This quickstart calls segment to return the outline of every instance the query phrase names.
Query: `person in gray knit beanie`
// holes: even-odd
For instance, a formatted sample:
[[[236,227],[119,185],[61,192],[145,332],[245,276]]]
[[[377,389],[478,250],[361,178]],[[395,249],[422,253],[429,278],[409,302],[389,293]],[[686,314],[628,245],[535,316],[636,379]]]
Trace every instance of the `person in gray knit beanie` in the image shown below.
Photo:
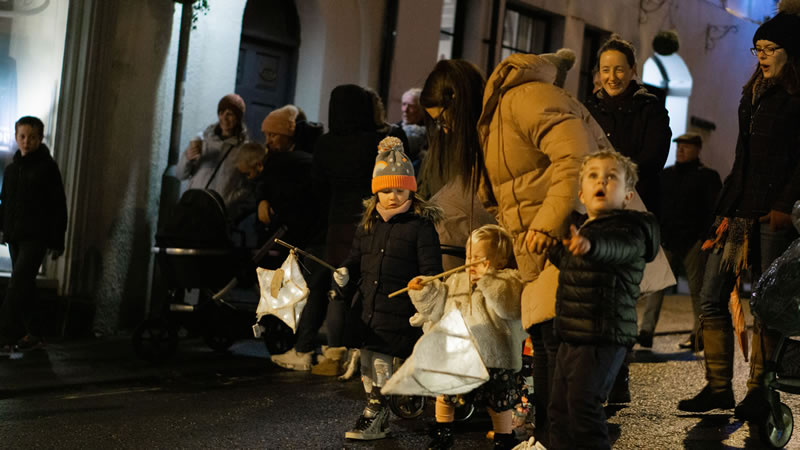
[[[386,189],[405,189],[416,193],[417,187],[413,164],[404,151],[402,141],[396,137],[390,136],[385,138],[379,143],[375,166],[373,171],[372,188],[373,193]]]

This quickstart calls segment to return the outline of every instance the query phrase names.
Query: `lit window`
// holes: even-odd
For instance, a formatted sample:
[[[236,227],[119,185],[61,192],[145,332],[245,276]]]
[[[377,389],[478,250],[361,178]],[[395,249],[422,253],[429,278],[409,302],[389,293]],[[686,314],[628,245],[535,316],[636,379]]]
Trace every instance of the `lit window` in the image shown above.
[[[439,47],[438,54],[438,60],[446,59],[450,59],[454,57],[453,52],[454,46],[456,39],[456,22],[457,0],[444,0],[441,19]]]
[[[537,54],[544,53],[548,50],[550,38],[551,20],[549,16],[509,6],[505,13],[503,28],[502,53],[502,60],[514,53],[530,53]]]

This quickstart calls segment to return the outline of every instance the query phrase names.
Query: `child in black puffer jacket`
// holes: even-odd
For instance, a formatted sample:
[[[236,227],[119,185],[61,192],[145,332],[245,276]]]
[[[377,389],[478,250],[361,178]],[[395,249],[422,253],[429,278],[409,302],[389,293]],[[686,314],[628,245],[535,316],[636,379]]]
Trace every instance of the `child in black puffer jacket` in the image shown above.
[[[9,354],[12,350],[24,351],[42,348],[45,344],[43,337],[44,332],[36,288],[36,278],[48,250],[55,261],[63,252],[67,222],[67,208],[64,188],[58,166],[52,157],[48,148],[42,141],[44,137],[44,124],[39,118],[25,115],[15,123],[15,136],[19,150],[14,154],[12,163],[5,168],[0,199],[0,229],[8,245],[12,263],[12,271],[0,313],[0,354]]]
[[[407,293],[389,299],[389,293],[405,288],[410,280],[418,275],[434,275],[443,271],[440,246],[434,223],[441,218],[441,210],[412,193],[416,192],[416,182],[411,161],[403,151],[402,141],[394,137],[387,137],[380,142],[372,182],[372,191],[375,195],[364,202],[365,211],[356,233],[350,254],[341,268],[334,272],[334,282],[344,290],[345,297],[353,296],[353,304],[361,308],[361,372],[368,403],[353,429],[345,433],[348,439],[371,440],[384,438],[388,433],[388,421],[389,413],[385,398],[379,391],[393,373],[393,359],[409,357],[422,331],[410,325],[409,318],[417,312]]]
[[[571,238],[563,240],[563,244],[552,248],[549,254],[550,259],[560,270],[556,301],[555,331],[561,341],[558,351],[548,414],[550,425],[550,449],[583,447],[610,448],[603,404],[629,347],[635,343],[637,334],[637,318],[635,304],[646,263],[654,259],[657,253],[660,239],[658,224],[653,214],[622,209],[633,197],[637,179],[636,166],[630,159],[614,151],[602,151],[587,156],[581,165],[579,198],[587,210],[588,219],[579,229],[571,225]]]

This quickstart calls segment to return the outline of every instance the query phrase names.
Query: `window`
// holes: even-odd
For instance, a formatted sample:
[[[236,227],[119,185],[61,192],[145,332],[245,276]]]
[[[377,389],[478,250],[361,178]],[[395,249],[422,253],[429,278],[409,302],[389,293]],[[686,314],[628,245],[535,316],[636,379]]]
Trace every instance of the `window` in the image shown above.
[[[501,60],[514,53],[531,53],[538,54],[549,51],[552,21],[549,15],[534,12],[509,5],[506,11],[503,26],[503,38],[501,48]]]
[[[586,27],[584,33],[581,63],[579,76],[578,99],[583,102],[593,91],[593,71],[598,62],[597,53],[602,45],[610,36],[609,32]]]
[[[458,0],[444,0],[441,19],[439,48],[438,53],[438,60],[457,58],[461,56],[461,33],[463,21],[461,17],[463,8],[459,9],[459,4]]]

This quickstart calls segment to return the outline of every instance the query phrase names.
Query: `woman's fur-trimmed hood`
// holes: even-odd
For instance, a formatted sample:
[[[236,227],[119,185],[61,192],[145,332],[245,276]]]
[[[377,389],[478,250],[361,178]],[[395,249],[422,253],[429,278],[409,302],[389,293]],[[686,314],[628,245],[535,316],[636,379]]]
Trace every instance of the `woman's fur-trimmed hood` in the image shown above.
[[[414,192],[412,200],[412,209],[410,212],[431,222],[435,225],[444,218],[444,211],[438,206],[426,200]],[[377,194],[371,196],[363,201],[364,211],[359,227],[364,227],[368,232],[376,221],[381,219],[376,218],[375,210],[377,205]]]

